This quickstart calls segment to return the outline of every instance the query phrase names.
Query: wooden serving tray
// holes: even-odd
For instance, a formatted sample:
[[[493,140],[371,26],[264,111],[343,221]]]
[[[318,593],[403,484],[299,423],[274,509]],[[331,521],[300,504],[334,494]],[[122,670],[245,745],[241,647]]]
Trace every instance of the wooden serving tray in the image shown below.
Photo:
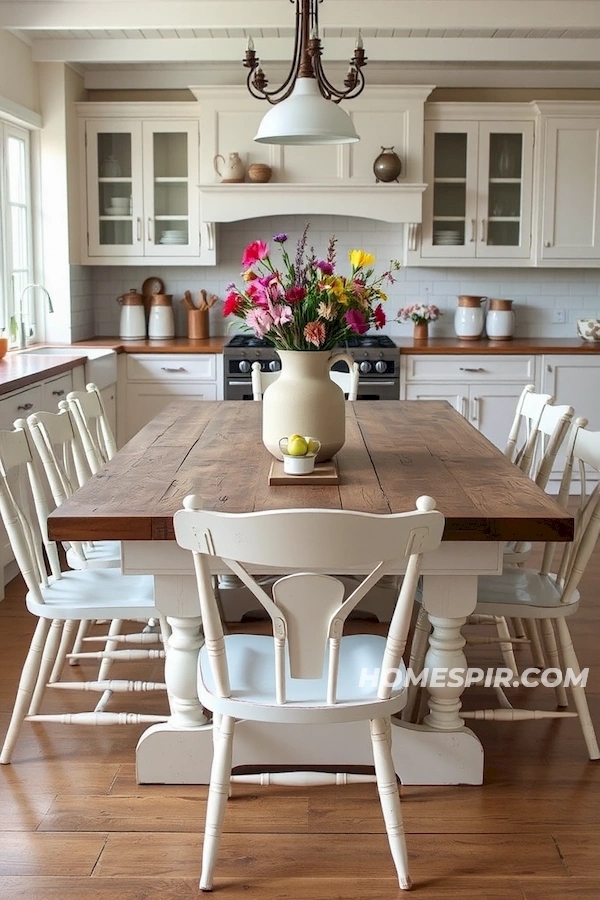
[[[269,486],[288,485],[332,485],[339,484],[340,479],[336,460],[334,459],[321,463],[317,463],[313,472],[305,475],[292,475],[284,472],[284,466],[283,461],[274,459],[270,468],[268,482]]]

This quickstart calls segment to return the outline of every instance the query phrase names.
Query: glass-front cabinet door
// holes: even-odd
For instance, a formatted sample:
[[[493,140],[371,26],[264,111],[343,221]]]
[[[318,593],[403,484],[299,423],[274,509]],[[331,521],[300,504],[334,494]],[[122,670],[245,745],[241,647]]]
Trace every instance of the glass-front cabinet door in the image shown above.
[[[106,121],[86,123],[87,160],[88,250],[90,256],[127,258],[199,256],[199,213],[196,198],[198,179],[198,122],[140,122]]]
[[[427,122],[425,126],[425,177],[428,185],[424,196],[421,256],[430,259],[523,258],[530,255],[531,197],[532,184],[533,122],[503,123],[450,122]]]
[[[197,256],[199,252],[198,147],[198,122],[171,123],[167,122],[143,122],[144,172],[144,224],[146,255],[163,256]]]

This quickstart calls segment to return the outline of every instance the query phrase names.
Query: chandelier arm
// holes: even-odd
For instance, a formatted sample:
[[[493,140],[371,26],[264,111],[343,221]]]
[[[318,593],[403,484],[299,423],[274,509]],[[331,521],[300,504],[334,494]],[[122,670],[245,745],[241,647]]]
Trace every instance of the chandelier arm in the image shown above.
[[[356,97],[361,93],[365,86],[365,79],[361,69],[357,67],[352,60],[350,64],[354,70],[356,78],[356,83],[345,90],[338,89],[328,80],[324,72],[320,55],[313,56],[313,65],[316,79],[320,92],[325,99],[331,100],[335,103],[338,103],[345,99],[352,99]]]

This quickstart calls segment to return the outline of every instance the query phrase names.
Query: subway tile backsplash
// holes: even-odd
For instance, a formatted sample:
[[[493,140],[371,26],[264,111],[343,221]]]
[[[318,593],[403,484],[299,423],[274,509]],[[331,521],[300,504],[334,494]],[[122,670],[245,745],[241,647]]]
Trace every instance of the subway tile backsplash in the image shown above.
[[[576,337],[576,318],[600,316],[600,269],[474,268],[466,266],[462,268],[404,267],[397,273],[395,283],[389,287],[386,308],[388,322],[384,331],[391,336],[410,335],[412,326],[392,321],[401,307],[419,302],[435,303],[442,311],[442,317],[430,326],[431,337],[453,335],[453,316],[459,293],[513,299],[516,316],[516,335],[523,337]],[[117,297],[133,288],[139,291],[144,280],[153,274],[164,280],[166,292],[173,295],[177,336],[186,335],[186,313],[180,302],[186,288],[196,296],[201,288],[224,299],[226,285],[232,281],[240,285],[241,257],[246,244],[257,239],[271,241],[272,235],[283,231],[289,235],[288,252],[293,257],[297,240],[303,230],[305,218],[296,216],[258,218],[219,226],[217,236],[218,265],[214,267],[162,266],[157,262],[138,267],[126,266],[71,267],[72,340],[83,340],[89,337],[118,335],[120,312]],[[357,247],[376,254],[376,272],[384,271],[390,258],[401,258],[402,227],[358,218],[319,216],[312,218],[307,242],[320,255],[324,255],[330,235],[337,236],[337,259],[340,272],[348,273],[348,251]],[[237,329],[238,320],[231,326],[221,317],[222,302],[211,309],[211,335],[227,334],[229,328]],[[566,324],[553,324],[555,309],[565,310]],[[273,259],[279,260],[279,248],[271,242]]]

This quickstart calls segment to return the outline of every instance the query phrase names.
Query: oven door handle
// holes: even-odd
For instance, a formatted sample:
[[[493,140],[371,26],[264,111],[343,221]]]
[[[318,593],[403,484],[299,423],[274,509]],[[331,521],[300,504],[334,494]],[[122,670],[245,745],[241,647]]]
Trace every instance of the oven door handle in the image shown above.
[[[372,386],[394,386],[398,383],[395,381],[384,381],[378,380],[372,379],[374,380],[360,381],[359,379],[359,387],[361,386],[365,387]]]
[[[247,380],[237,381],[228,380],[227,383],[228,386],[243,386],[250,387],[251,385],[251,381],[252,380],[248,379]]]

